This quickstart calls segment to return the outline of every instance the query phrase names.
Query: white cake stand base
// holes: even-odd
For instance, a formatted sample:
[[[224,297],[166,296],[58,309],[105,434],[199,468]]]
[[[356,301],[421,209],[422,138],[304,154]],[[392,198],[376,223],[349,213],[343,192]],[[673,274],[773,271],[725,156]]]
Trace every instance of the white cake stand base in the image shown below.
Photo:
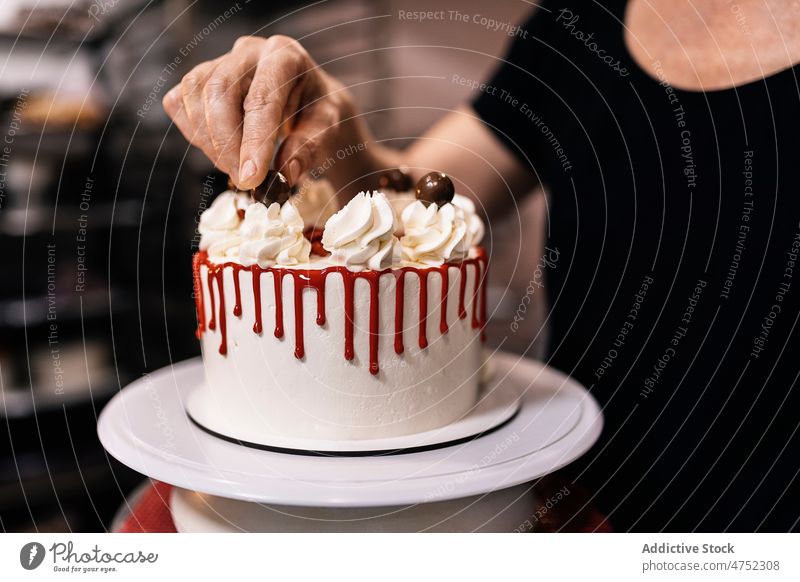
[[[511,532],[520,527],[535,511],[534,496],[528,483],[482,495],[403,506],[338,508],[276,505],[239,501],[181,489],[173,489],[170,504],[172,515],[177,530],[182,533],[231,533],[240,532],[263,533],[297,533],[308,532],[331,533],[428,532]]]
[[[512,531],[530,516],[533,500],[528,483],[565,465],[586,452],[597,439],[602,427],[602,414],[596,402],[582,386],[562,373],[529,359],[506,353],[493,354],[496,383],[513,383],[522,394],[519,413],[493,432],[452,446],[404,454],[350,457],[305,456],[257,449],[219,439],[194,425],[185,414],[185,400],[196,384],[186,380],[196,376],[199,360],[192,360],[159,370],[133,383],[112,399],[100,416],[98,427],[99,438],[109,453],[138,472],[179,487],[171,500],[177,527],[182,531]]]

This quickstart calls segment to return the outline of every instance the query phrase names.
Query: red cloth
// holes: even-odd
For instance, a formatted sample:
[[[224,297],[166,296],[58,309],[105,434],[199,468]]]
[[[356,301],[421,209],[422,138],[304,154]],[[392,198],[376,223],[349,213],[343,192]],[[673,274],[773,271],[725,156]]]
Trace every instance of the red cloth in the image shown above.
[[[172,519],[169,504],[172,486],[158,481],[152,481],[150,485],[138,498],[135,504],[119,529],[119,533],[176,533],[175,525]]]
[[[579,486],[568,482],[555,473],[539,480],[534,487],[537,503],[536,513],[529,519],[526,530],[537,532],[611,532],[612,529],[606,517],[597,510],[592,503],[590,494]],[[176,533],[176,528],[170,512],[169,503],[172,485],[152,480],[151,484],[141,495],[119,529],[120,533]]]
[[[534,515],[530,520],[532,524],[531,532],[612,533],[613,529],[610,524],[607,517],[594,506],[591,494],[584,488],[579,485],[568,481],[557,472],[539,479],[534,486],[534,493],[537,505]]]

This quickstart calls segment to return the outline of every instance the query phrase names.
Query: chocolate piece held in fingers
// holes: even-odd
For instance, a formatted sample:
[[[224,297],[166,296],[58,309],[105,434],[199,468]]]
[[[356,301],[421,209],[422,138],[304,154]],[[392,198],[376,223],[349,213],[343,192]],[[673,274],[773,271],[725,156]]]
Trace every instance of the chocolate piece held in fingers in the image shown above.
[[[404,192],[412,188],[412,180],[409,174],[398,168],[385,171],[378,177],[378,186],[380,190],[390,190],[398,192]]]
[[[286,179],[278,170],[269,170],[265,179],[260,185],[251,191],[251,195],[255,200],[263,203],[268,206],[275,202],[282,205],[289,199],[293,192]]]
[[[426,204],[435,203],[439,206],[452,202],[455,194],[454,184],[446,174],[439,172],[430,172],[424,176],[417,182],[416,189],[416,198]]]

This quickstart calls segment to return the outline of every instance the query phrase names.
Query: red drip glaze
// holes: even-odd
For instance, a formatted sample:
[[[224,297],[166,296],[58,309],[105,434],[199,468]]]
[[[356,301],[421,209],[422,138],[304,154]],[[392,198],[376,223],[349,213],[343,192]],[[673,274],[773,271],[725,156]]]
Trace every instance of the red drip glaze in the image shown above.
[[[425,349],[428,344],[427,336],[428,300],[428,286],[427,282],[430,269],[418,270],[420,288],[419,305],[420,312],[419,331],[419,347]]]
[[[478,318],[479,310],[479,293],[482,280],[481,273],[481,269],[479,263],[475,263],[475,279],[473,293],[473,307],[471,324],[473,329],[477,329],[481,327],[481,323]]]
[[[305,237],[311,244],[311,254],[324,257],[330,254],[322,245],[321,238],[322,240],[323,229],[309,228],[303,232]]]
[[[263,327],[262,324],[261,301],[261,284],[260,286],[262,270],[252,270],[252,277],[255,312],[255,321],[253,327],[254,333],[261,335]]]
[[[348,272],[342,272],[344,288],[345,326],[345,359],[351,362],[354,358],[354,289],[355,277]]]
[[[305,286],[301,284],[300,277],[297,272],[292,272],[293,277],[294,297],[295,325],[295,349],[294,354],[296,358],[301,359],[305,356],[304,345],[304,334],[302,292]]]
[[[224,268],[221,267],[214,270],[216,282],[217,280],[219,295],[219,326],[221,338],[219,349],[219,353],[223,355],[227,355],[227,337],[225,304],[224,283]],[[236,274],[236,270],[234,268],[234,275]],[[212,288],[210,284],[208,288]]]
[[[208,329],[212,330],[216,330],[216,309],[214,288],[213,287],[214,273],[217,267],[215,266],[208,265],[207,279],[209,294],[211,314],[208,324]]]
[[[272,270],[272,272],[274,283],[274,294],[276,306],[276,320],[274,334],[275,338],[282,338],[284,334],[283,325],[283,302],[282,283],[284,272],[281,270]]]
[[[379,372],[378,360],[380,311],[380,276],[393,273],[396,281],[394,350],[398,355],[404,352],[403,331],[405,276],[409,271],[418,275],[420,283],[420,319],[419,344],[422,349],[427,348],[428,289],[428,274],[435,270],[441,275],[441,315],[439,328],[442,335],[450,330],[447,321],[447,298],[449,291],[449,263],[438,267],[420,268],[406,267],[392,270],[354,272],[338,265],[321,269],[288,269],[276,267],[264,269],[254,265],[245,267],[237,263],[214,264],[209,261],[206,252],[199,252],[193,259],[193,270],[198,318],[197,336],[201,336],[205,329],[215,330],[218,322],[221,335],[220,354],[227,354],[227,332],[223,278],[224,269],[229,266],[233,271],[236,300],[233,312],[238,317],[242,312],[239,275],[243,269],[252,272],[255,313],[254,333],[262,333],[261,276],[267,270],[273,275],[276,316],[275,337],[282,338],[284,334],[283,321],[283,277],[292,275],[294,286],[295,338],[295,356],[301,359],[305,356],[302,294],[304,289],[313,288],[317,294],[317,324],[324,325],[326,321],[325,285],[328,274],[334,272],[342,274],[344,289],[345,343],[345,359],[354,360],[354,296],[356,279],[365,278],[370,286],[369,369],[373,375]],[[466,317],[464,301],[467,267],[473,264],[476,276],[473,293],[472,327],[481,329],[483,338],[486,319],[486,256],[481,249],[480,254],[457,265],[461,274],[459,297],[459,320]],[[207,323],[200,272],[202,264],[208,268],[208,287],[211,315]],[[213,283],[216,282],[219,295],[218,303]],[[217,320],[217,302],[219,306],[219,315]]]
[[[326,323],[325,304],[325,288],[328,269],[311,270],[272,268],[281,273],[281,279],[286,275],[292,276],[294,288],[296,345],[295,356],[300,359],[304,356],[304,339],[302,293],[304,289],[309,288],[314,289],[317,294],[317,308],[316,323],[321,326]]]
[[[459,267],[460,269],[460,284],[458,304],[458,309],[459,319],[466,319],[465,299],[466,279],[467,270],[466,269],[466,264],[462,262]]]
[[[396,281],[395,318],[395,334],[394,345],[395,353],[400,354],[404,353],[403,334],[404,302],[404,287],[406,270],[402,269],[397,272]]]
[[[200,278],[200,269],[201,253],[196,253],[193,257],[193,273],[194,295],[196,305],[197,319],[198,323],[196,331],[196,336],[199,340],[205,330],[205,311],[203,303],[203,299],[202,286]]]
[[[240,317],[242,313],[241,299],[240,282],[240,276],[241,266],[237,266],[237,267],[233,269],[234,289],[235,293],[235,302],[233,310],[233,314],[237,317]]]
[[[444,335],[448,333],[449,330],[447,322],[447,302],[449,286],[449,268],[446,267],[440,271],[441,279],[441,296],[440,307],[441,311],[440,316],[440,333]]]
[[[326,322],[326,312],[325,305],[326,307],[325,292],[325,277],[322,277],[321,284],[315,286],[317,294],[317,312],[316,323],[320,326],[324,326]]]
[[[380,272],[371,271],[365,275],[370,286],[370,327],[369,331],[370,335],[369,339],[370,359],[369,369],[371,374],[375,375],[379,372],[378,359],[379,321],[379,282]]]

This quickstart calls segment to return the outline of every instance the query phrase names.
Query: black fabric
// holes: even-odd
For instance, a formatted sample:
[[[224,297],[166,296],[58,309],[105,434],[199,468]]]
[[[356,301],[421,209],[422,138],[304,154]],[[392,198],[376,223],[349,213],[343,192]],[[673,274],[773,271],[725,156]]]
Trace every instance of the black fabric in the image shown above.
[[[569,470],[577,481],[595,491],[597,503],[617,530],[658,531],[785,531],[798,529],[800,452],[798,378],[800,351],[797,326],[800,300],[800,263],[796,264],[800,233],[798,166],[800,160],[797,67],[733,89],[705,93],[670,89],[643,71],[631,58],[623,39],[624,2],[545,2],[525,25],[486,90],[476,97],[473,108],[495,133],[539,177],[548,192],[547,245],[558,250],[558,262],[547,269],[551,334],[548,362],[584,382],[604,408],[606,424],[599,444]]]

